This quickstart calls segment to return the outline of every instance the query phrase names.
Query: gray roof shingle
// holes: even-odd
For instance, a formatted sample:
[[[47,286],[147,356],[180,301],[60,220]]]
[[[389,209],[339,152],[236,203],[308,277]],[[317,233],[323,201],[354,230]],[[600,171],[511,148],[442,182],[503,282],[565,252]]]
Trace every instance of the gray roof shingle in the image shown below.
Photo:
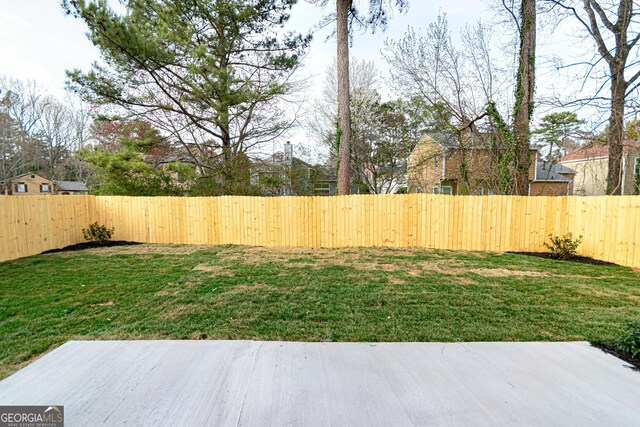
[[[62,191],[88,191],[88,187],[83,183],[79,181],[56,181],[59,190]]]
[[[536,167],[536,177],[535,181],[545,181],[566,182],[570,182],[570,179],[561,175],[562,174],[575,174],[575,171],[563,165],[555,163],[555,164],[546,161],[538,160]]]

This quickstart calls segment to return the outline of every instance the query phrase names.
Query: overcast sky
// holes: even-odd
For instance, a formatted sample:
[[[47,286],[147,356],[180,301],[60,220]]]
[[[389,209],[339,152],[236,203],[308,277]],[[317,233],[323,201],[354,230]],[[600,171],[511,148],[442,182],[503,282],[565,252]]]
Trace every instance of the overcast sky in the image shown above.
[[[60,5],[60,0],[0,0],[0,74],[22,79],[33,79],[53,94],[60,97],[65,96],[65,70],[76,68],[88,70],[92,62],[99,58],[99,53],[86,38],[83,22],[65,15]],[[465,24],[474,24],[479,19],[488,22],[494,21],[494,16],[487,6],[488,0],[409,0],[410,6],[408,13],[395,13],[391,18],[386,32],[368,33],[356,33],[351,48],[351,56],[360,59],[374,60],[384,75],[386,65],[380,53],[386,38],[400,39],[409,26],[422,30],[435,20],[439,12],[446,13],[452,33],[456,35]],[[322,89],[323,71],[335,57],[335,38],[326,39],[331,29],[316,31],[309,53],[305,59],[302,75],[312,77],[309,93],[311,98]],[[330,12],[329,7],[323,13],[318,7],[301,0],[292,11],[291,27],[301,32],[307,32],[317,24],[323,15]],[[566,29],[558,29],[549,36],[539,38],[539,54],[541,58],[538,63],[544,65],[543,55],[557,53],[574,43]],[[554,83],[542,66],[538,71],[537,94],[548,93]],[[307,147],[311,145],[302,130],[291,137]],[[355,1],[366,6],[365,0]]]
[[[59,0],[0,0],[0,73],[18,78],[34,79],[57,94],[64,93],[65,69],[77,68],[88,69],[91,63],[99,57],[99,53],[85,37],[85,27],[81,21],[66,15],[61,8]],[[411,0],[409,13],[394,15],[386,32],[356,34],[352,48],[353,55],[362,58],[380,60],[380,50],[385,38],[400,38],[408,26],[424,27],[436,18],[440,10],[446,13],[454,30],[467,23],[472,23],[485,13],[486,6],[479,0],[453,0],[425,1]],[[326,40],[329,30],[321,30],[316,33],[305,66],[307,70],[322,71],[328,62],[335,58],[335,39]],[[301,1],[292,12],[291,26],[301,32],[307,32],[318,23],[323,14],[318,7]]]

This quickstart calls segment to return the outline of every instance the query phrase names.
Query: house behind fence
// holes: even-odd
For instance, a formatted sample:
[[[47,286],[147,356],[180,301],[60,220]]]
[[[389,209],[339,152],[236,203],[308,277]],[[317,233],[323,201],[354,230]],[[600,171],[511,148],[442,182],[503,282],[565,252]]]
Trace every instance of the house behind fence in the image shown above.
[[[408,192],[415,193],[461,195],[467,194],[482,195],[499,194],[496,159],[491,149],[487,147],[487,142],[477,137],[475,141],[471,138],[463,143],[452,137],[441,135],[425,135],[409,156],[408,165]],[[558,165],[541,159],[537,148],[530,148],[529,185],[529,196],[564,196],[573,194],[573,177],[576,173],[565,165]]]
[[[4,195],[14,195],[18,196],[25,195],[47,195],[58,194],[62,195],[81,194],[88,194],[88,188],[84,183],[77,181],[60,181],[52,180],[32,172],[28,172],[9,179],[4,186]]]
[[[336,195],[337,179],[336,173],[321,165],[312,165],[293,155],[293,145],[288,141],[284,146],[284,150],[273,154],[265,158],[255,160],[251,167],[251,184],[260,188],[263,195],[269,196]]]
[[[606,194],[609,154],[609,145],[593,145],[581,148],[568,154],[560,159],[560,164],[573,169],[576,173],[574,181],[574,190],[573,194],[583,196],[597,196]],[[640,193],[640,141],[624,141],[623,148],[621,190],[621,195],[636,195]]]

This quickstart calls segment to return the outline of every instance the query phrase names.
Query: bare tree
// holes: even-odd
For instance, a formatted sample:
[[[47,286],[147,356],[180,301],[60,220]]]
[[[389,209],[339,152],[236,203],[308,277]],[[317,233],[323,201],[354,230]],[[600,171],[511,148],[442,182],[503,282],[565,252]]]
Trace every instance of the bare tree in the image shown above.
[[[24,152],[22,152],[20,142],[20,123],[7,112],[7,100],[3,98],[0,107],[0,191],[2,191],[5,182],[10,178],[18,173],[25,160]]]
[[[313,107],[314,111],[314,118],[309,127],[319,140],[329,148],[329,162],[338,163],[338,177],[342,166],[347,165],[349,169],[347,182],[350,186],[352,176],[358,181],[360,175],[358,156],[360,146],[368,141],[372,109],[380,102],[379,89],[379,74],[373,62],[352,59],[350,65],[351,73],[347,81],[350,85],[348,96],[349,120],[349,142],[347,146],[349,150],[349,163],[343,163],[344,155],[343,150],[345,146],[342,141],[343,134],[342,128],[339,124],[340,116],[340,78],[337,64],[333,64],[326,68],[324,86],[321,98],[317,100]]]
[[[70,108],[54,99],[50,97],[46,97],[42,109],[42,114],[35,137],[39,142],[41,150],[41,169],[51,178],[59,179],[64,175],[64,171],[59,169],[64,162],[65,158],[69,157],[78,146],[76,135],[76,129],[74,121],[73,113]]]
[[[349,92],[350,88],[349,79],[349,42],[354,24],[365,29],[370,27],[374,31],[378,28],[386,28],[389,12],[394,5],[398,10],[402,11],[408,6],[408,0],[369,0],[369,12],[366,18],[361,17],[352,0],[336,0],[336,13],[325,18],[323,24],[336,20],[336,24],[338,88],[338,104],[337,139],[339,144],[338,193],[342,195],[350,194],[351,181],[350,176],[351,151],[350,146],[351,140]],[[311,0],[311,2],[325,6],[329,0]]]
[[[445,107],[451,114],[457,129],[466,126],[475,119],[484,114],[489,101],[495,101],[501,110],[507,110],[509,106],[505,91],[510,82],[500,57],[493,53],[491,45],[491,33],[489,28],[479,21],[474,27],[465,27],[461,34],[462,46],[453,45],[446,15],[441,14],[435,22],[429,24],[424,37],[410,27],[401,40],[386,40],[383,55],[389,65],[392,85],[399,92],[409,96],[421,96],[429,105]],[[452,129],[443,129],[444,133]]]
[[[311,132],[319,141],[330,149],[336,151],[339,145],[335,139],[337,129],[336,125],[338,114],[338,83],[337,64],[334,62],[326,68],[324,75],[323,89],[320,97],[315,100],[312,107],[312,119],[307,121],[306,125]],[[354,97],[380,91],[380,74],[374,62],[352,58],[350,62],[350,99],[354,101]]]
[[[453,44],[445,15],[440,15],[435,22],[430,23],[423,37],[410,28],[401,40],[387,41],[383,53],[391,71],[391,80],[397,90],[410,96],[420,96],[432,108],[442,110],[447,120],[440,120],[439,133],[451,148],[452,140],[461,157],[459,175],[469,191],[475,186],[469,173],[469,164],[483,160],[473,159],[483,151],[475,148],[490,148],[489,140],[495,141],[499,139],[486,135],[498,131],[492,120],[499,115],[498,110],[509,111],[509,99],[508,94],[511,83],[511,77],[502,55],[495,55],[492,45],[490,28],[479,21],[474,27],[465,27],[462,32],[462,43],[459,47]],[[495,152],[492,161],[498,164],[511,157],[501,155],[511,140],[510,133],[508,138],[502,137],[493,146]],[[491,183],[495,191],[512,191],[512,184],[500,185]],[[513,167],[510,163],[507,170],[509,174]],[[500,181],[497,171],[494,181]]]
[[[0,179],[4,182],[15,175],[26,172],[31,169],[38,169],[39,163],[38,143],[33,136],[36,131],[42,115],[42,90],[32,81],[25,82],[0,76],[0,97],[2,120],[2,143],[0,147],[2,162]]]
[[[38,171],[53,179],[81,179],[72,171],[77,170],[86,174],[86,168],[78,162],[70,171],[64,167],[74,159],[74,152],[81,148],[89,138],[88,128],[90,119],[86,105],[72,99],[60,101],[53,97],[45,94],[45,90],[32,81],[23,81],[0,77],[0,181],[5,182],[13,176],[30,171]]]
[[[399,186],[403,186],[403,178],[406,173],[406,159],[424,131],[435,122],[433,111],[419,98],[383,102],[379,92],[379,72],[372,61],[360,61],[352,58],[350,66],[350,128],[351,132],[350,155],[350,175],[360,191],[371,193],[389,193],[397,190]],[[336,165],[339,158],[335,124],[337,120],[337,79],[336,64],[327,67],[322,95],[316,102],[313,109],[313,120],[308,123],[309,128],[319,141],[327,147],[329,152],[328,163]]]
[[[620,195],[621,191],[625,104],[637,91],[640,81],[640,52],[638,48],[640,37],[640,27],[638,6],[634,0],[544,0],[565,16],[574,19],[589,35],[596,47],[598,54],[588,61],[581,61],[572,65],[581,67],[584,82],[596,75],[596,88],[590,96],[573,100],[564,104],[592,104],[606,102],[609,108],[609,126],[607,140],[609,151],[607,186],[607,194]],[[597,69],[604,69],[604,76],[598,76]],[[608,86],[609,95],[604,94]],[[600,67],[604,60],[606,67]]]

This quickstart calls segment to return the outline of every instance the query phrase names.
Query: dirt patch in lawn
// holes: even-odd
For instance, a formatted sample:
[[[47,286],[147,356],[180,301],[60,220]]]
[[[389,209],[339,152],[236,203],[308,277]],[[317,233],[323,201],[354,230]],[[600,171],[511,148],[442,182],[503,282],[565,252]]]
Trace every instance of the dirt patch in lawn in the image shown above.
[[[462,285],[474,285],[478,284],[478,282],[470,278],[464,276],[460,276],[455,278],[456,282]]]
[[[334,262],[330,264],[337,265],[343,265],[348,266],[354,268],[358,270],[367,271],[382,271],[391,272],[396,271],[403,270],[402,265],[397,264],[385,263],[381,263],[362,261],[355,261],[345,262],[343,259],[342,262]]]
[[[256,283],[250,284],[237,285],[225,292],[227,294],[235,294],[252,293],[256,291],[274,291],[285,292],[284,289],[276,287],[271,285],[260,283]]]
[[[536,271],[518,270],[511,270],[503,268],[476,268],[465,270],[468,272],[477,274],[482,276],[489,277],[553,277],[557,277],[555,275],[543,272]]]
[[[234,246],[223,250],[218,253],[221,258],[233,260],[241,260],[245,263],[255,264],[273,261],[285,262],[292,258],[309,257],[315,257],[313,258],[323,257],[324,254],[322,249],[273,247],[251,247],[247,246],[237,247]]]
[[[395,276],[390,276],[388,279],[389,284],[394,285],[403,285],[407,283],[406,280],[403,279]]]
[[[93,305],[98,306],[111,306],[115,305],[115,302],[111,301],[107,301],[107,302],[93,304]]]
[[[165,255],[190,254],[202,250],[208,249],[212,247],[211,245],[187,245],[153,244],[137,244],[134,246],[107,248],[100,248],[90,249],[85,252],[98,255],[129,254],[158,254]]]
[[[333,264],[353,264],[353,258],[364,258],[401,255],[410,255],[427,252],[435,258],[442,257],[429,249],[411,248],[387,248],[383,247],[365,248],[317,248],[295,247],[257,247],[243,246],[241,247],[230,247],[219,252],[218,255],[226,259],[240,259],[244,262],[253,263],[262,263],[272,261],[285,262],[302,258],[313,258],[315,262],[327,261]]]
[[[420,261],[418,262],[409,262],[405,264],[400,264],[399,267],[406,267],[406,272],[411,276],[417,277],[422,276],[426,273],[436,273],[450,276],[457,275],[462,275],[470,271],[469,269],[464,267],[464,263],[460,262],[430,261]]]
[[[450,276],[460,276],[469,272],[469,266],[467,262],[451,262],[451,257],[447,251],[413,247],[407,248],[376,247],[360,248],[322,248],[230,246],[216,253],[220,260],[253,265],[268,263],[277,263],[292,267],[315,269],[319,270],[329,266],[341,266],[361,271],[386,272],[404,272],[411,276],[419,277],[434,273]],[[480,261],[490,256],[489,254],[462,251],[454,253],[474,257]],[[487,273],[486,276],[507,276],[528,275],[515,269],[513,274]],[[477,283],[471,279],[460,279],[459,283],[466,284]],[[534,272],[529,275],[538,277],[542,274]]]
[[[179,293],[180,292],[176,289],[169,291],[171,290],[166,289],[162,289],[154,294],[156,296],[162,297],[167,296],[177,296]]]
[[[596,277],[583,275],[561,274],[557,274],[532,270],[513,270],[505,268],[475,268],[466,270],[466,272],[474,273],[486,277],[534,277],[539,278],[543,277],[548,278],[559,278],[582,279],[607,279],[614,278],[611,276],[598,276]],[[456,273],[461,273],[461,271],[457,271]]]
[[[343,266],[365,271],[396,271],[404,269],[403,262],[396,260],[392,262],[380,262],[372,258],[373,254],[368,249],[363,254],[361,249],[349,248],[330,249],[326,248],[291,248],[269,247],[232,247],[217,254],[221,260],[241,262],[245,264],[257,265],[271,262],[285,264],[292,267],[319,269],[328,266]]]
[[[194,270],[202,271],[210,273],[220,273],[226,270],[223,266],[215,265],[209,265],[201,264],[194,267]]]
[[[79,254],[77,253],[106,256],[119,254],[132,255],[158,254],[163,255],[174,255],[189,254],[214,247],[211,245],[185,245],[163,244],[146,244],[133,242],[117,241],[111,241],[104,244],[99,244],[88,242],[59,249],[52,250],[44,253],[53,253],[60,252],[58,256],[75,256]]]

